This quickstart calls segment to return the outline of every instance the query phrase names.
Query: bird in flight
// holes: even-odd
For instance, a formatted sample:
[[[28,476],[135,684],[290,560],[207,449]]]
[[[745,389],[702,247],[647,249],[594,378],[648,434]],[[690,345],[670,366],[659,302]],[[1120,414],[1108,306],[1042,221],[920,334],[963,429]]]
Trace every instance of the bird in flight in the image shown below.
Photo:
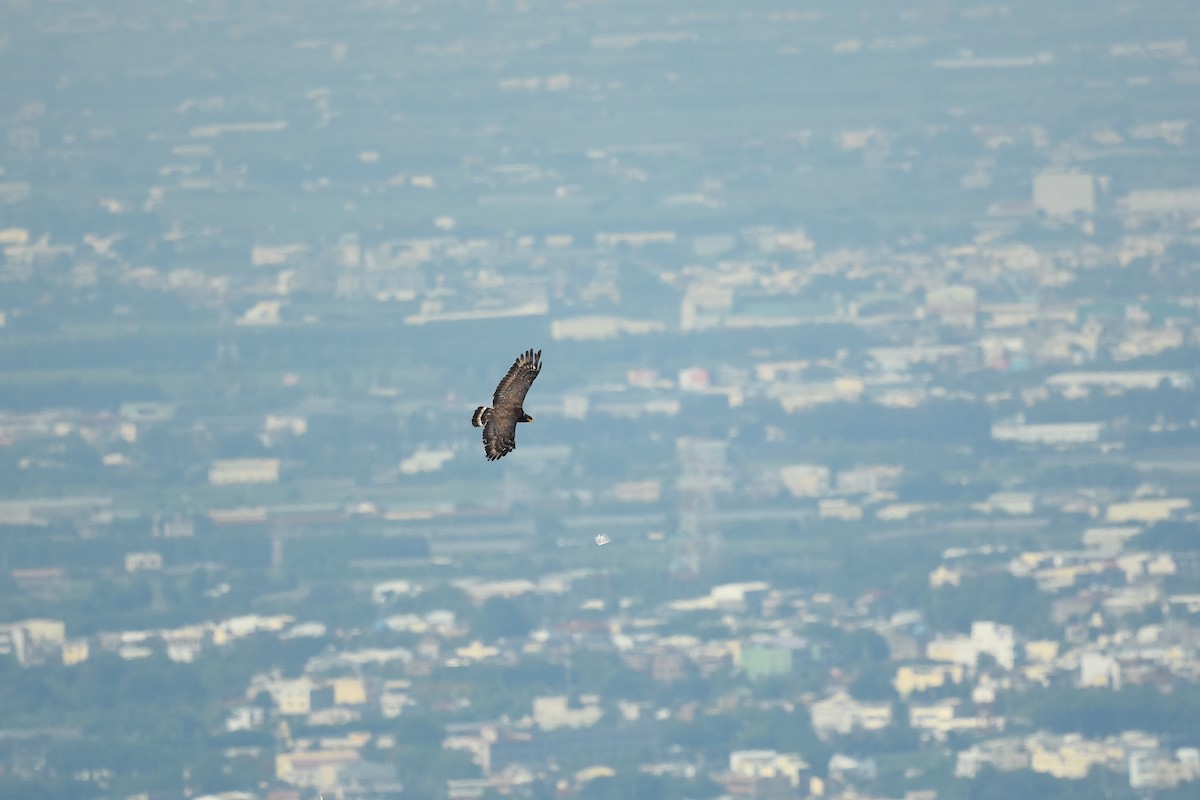
[[[608,544],[611,540],[606,534],[600,534],[595,537],[595,541],[598,546],[602,546]]]
[[[483,427],[482,436],[485,455],[489,462],[501,458],[516,448],[515,436],[517,423],[534,421],[533,417],[525,412],[522,405],[528,391],[541,369],[540,352],[530,349],[518,356],[496,388],[491,407],[479,406],[472,416],[472,427]]]

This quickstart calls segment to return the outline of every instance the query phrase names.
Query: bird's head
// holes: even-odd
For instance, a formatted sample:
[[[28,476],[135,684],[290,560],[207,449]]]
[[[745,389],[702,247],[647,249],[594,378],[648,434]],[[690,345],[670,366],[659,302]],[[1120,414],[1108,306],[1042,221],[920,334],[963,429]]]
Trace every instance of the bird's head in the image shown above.
[[[523,413],[522,418],[521,416],[520,422],[527,422],[531,423],[534,422],[534,418],[527,413]]]

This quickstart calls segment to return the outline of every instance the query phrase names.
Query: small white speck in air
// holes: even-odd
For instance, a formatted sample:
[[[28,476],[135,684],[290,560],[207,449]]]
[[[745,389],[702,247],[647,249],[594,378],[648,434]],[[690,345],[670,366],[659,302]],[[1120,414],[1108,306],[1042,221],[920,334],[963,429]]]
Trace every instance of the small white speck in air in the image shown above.
[[[607,535],[601,534],[595,537],[595,541],[598,546],[602,546],[610,543],[610,539]]]

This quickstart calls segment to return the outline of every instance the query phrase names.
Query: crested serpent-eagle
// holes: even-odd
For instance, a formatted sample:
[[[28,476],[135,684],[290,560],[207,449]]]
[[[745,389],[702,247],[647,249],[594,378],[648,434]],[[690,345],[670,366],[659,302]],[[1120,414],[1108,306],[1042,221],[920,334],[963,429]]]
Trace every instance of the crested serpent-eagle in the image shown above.
[[[515,436],[517,423],[535,421],[524,410],[522,405],[528,391],[541,369],[540,352],[530,349],[518,356],[495,390],[491,407],[477,407],[472,418],[472,426],[483,428],[482,439],[487,460],[491,461],[501,458],[516,448]]]

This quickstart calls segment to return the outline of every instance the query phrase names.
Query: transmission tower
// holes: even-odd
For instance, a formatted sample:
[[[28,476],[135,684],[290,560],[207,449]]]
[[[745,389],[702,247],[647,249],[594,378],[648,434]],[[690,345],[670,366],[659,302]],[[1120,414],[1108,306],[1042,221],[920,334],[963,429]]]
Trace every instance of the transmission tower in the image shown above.
[[[720,528],[716,516],[716,494],[728,488],[726,457],[726,441],[685,437],[677,440],[677,457],[680,469],[677,485],[679,501],[678,527],[675,535],[671,571],[677,577],[692,578],[700,576],[715,554],[720,541]]]
[[[215,355],[215,366],[227,384],[234,384],[236,372],[239,366],[240,356],[228,297],[222,292],[218,323],[217,345]],[[236,392],[236,387],[230,391]]]

